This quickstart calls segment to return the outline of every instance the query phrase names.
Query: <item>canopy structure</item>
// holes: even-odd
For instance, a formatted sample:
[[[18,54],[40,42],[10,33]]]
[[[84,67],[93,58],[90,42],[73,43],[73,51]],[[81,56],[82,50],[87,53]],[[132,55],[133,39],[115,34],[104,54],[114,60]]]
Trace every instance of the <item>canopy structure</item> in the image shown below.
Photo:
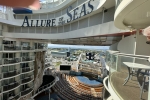
[[[32,10],[31,10],[27,8],[13,8],[13,12],[16,14],[32,14]]]

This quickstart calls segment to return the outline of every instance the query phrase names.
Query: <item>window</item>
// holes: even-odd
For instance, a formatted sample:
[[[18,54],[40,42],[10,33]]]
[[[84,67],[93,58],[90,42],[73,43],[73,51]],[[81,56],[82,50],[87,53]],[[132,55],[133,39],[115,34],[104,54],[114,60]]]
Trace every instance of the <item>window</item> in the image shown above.
[[[3,56],[3,58],[15,58],[15,53],[4,53]]]
[[[23,47],[27,47],[31,45],[30,44],[29,42],[21,42],[21,44]]]
[[[11,41],[3,40],[3,44],[8,44],[15,45],[16,43],[16,41]]]
[[[29,55],[29,53],[21,53],[21,56],[24,57],[28,57]]]

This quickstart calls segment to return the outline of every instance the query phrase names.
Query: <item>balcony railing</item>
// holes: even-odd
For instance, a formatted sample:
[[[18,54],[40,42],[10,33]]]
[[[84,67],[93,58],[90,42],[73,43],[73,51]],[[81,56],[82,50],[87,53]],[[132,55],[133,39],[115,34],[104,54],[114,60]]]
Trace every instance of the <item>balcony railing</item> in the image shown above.
[[[13,97],[13,99],[15,99],[16,100],[20,98],[20,92],[19,94]]]
[[[0,12],[0,18],[2,19],[6,19],[7,21],[8,18],[6,13]]]
[[[3,64],[8,64],[19,63],[21,60],[21,58],[4,58],[3,60]]]
[[[20,82],[14,82],[7,85],[4,85],[3,87],[3,91],[11,90],[12,89],[20,85]]]
[[[0,88],[0,93],[2,93],[2,85]],[[0,98],[0,100],[1,100],[1,99]]]
[[[21,96],[27,95],[29,93],[34,89],[32,88],[28,88],[24,89],[21,93]]]
[[[0,36],[3,36],[3,33],[2,35],[3,31],[1,29],[0,32]]]
[[[22,45],[22,50],[34,50],[35,48],[34,47],[26,46],[27,47],[23,46]]]
[[[16,94],[14,92],[11,96],[5,97],[4,95],[3,100],[18,100],[20,97],[20,93]]]
[[[41,3],[41,9],[47,9],[56,7],[61,4],[65,1],[67,0],[50,0],[52,1],[47,1],[43,3]]]
[[[0,46],[0,50],[7,51],[12,51],[25,50],[34,50],[36,48],[34,46],[30,47],[32,46],[20,46],[22,45],[17,46],[13,44],[4,44]],[[1,30],[0,32],[1,33]],[[1,37],[1,34],[0,35]]]
[[[127,100],[141,100],[139,99],[150,100],[147,98],[150,98],[150,95],[148,95],[150,92],[148,87],[149,87],[150,80],[147,79],[150,77],[149,71],[150,69],[150,63],[148,60],[150,56],[138,55],[126,54],[114,52],[106,52],[106,60],[105,58],[106,63],[109,68],[109,80],[110,84],[113,88],[116,93],[120,99]]]
[[[42,44],[40,47],[40,45],[37,47],[34,48],[37,49],[43,50],[44,48],[44,50],[48,48],[46,46],[42,46]]]
[[[30,61],[34,60],[35,57],[33,56],[28,57],[26,56],[27,57],[22,57],[22,61]]]
[[[9,44],[9,45],[4,44],[3,46],[2,44],[3,50],[7,51],[11,50],[15,51],[16,50],[21,50],[21,46],[17,46]]]
[[[33,71],[33,67],[24,67],[26,68],[22,68],[22,73],[31,71],[32,69]]]
[[[3,74],[3,78],[6,78],[14,76],[20,74],[20,71],[18,70],[13,70],[15,71],[3,72],[2,76]]]
[[[33,80],[33,76],[28,76],[30,77],[27,77],[23,79],[22,78],[22,83],[26,83],[32,80]]]
[[[41,93],[49,89],[55,85],[58,80],[59,82],[59,78],[56,76],[54,80],[50,83],[39,88],[31,98],[33,98],[40,94]],[[54,73],[54,75],[55,75],[55,74]]]
[[[3,64],[1,59],[0,61],[0,65],[2,65]]]

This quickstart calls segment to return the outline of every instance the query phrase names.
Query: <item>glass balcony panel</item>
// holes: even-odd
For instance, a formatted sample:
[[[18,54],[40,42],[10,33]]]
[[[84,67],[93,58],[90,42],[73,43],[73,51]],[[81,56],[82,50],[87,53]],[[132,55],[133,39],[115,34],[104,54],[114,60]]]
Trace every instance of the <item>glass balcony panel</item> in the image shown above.
[[[47,49],[47,47],[42,45],[40,45],[39,44],[38,49]]]
[[[0,65],[2,65],[2,60],[0,60]]]
[[[16,70],[5,72],[3,72],[3,78],[6,78],[14,76],[20,74],[20,70],[14,69]]]
[[[22,72],[25,73],[23,72],[28,72],[34,69],[32,68],[34,67],[24,67],[26,68],[22,68]]]
[[[34,89],[32,88],[27,88],[23,90],[22,89],[21,96],[22,96],[26,95],[32,91]]]
[[[35,57],[33,56],[27,57],[29,56],[24,56],[23,58],[22,56],[22,61],[30,61],[34,60]]]
[[[8,64],[19,63],[21,60],[21,58],[4,58],[3,61],[4,64]]]
[[[30,77],[27,77],[23,79],[22,78],[22,83],[26,83],[32,80],[33,80],[33,76],[28,76]]]
[[[2,93],[2,87],[0,87],[0,93]]]
[[[109,55],[111,63],[110,64],[110,68],[109,73],[110,71],[110,76],[109,78],[111,86],[113,87],[116,92],[116,94],[119,94],[119,98],[120,97],[125,100],[140,100],[140,99],[142,84],[144,84],[144,91],[142,95],[142,99],[148,100],[148,85],[150,85],[146,83],[148,83],[148,80],[144,80],[144,79],[149,77],[149,74],[145,73],[150,70],[141,69],[143,70],[141,70],[139,75],[137,75],[137,74],[139,70],[140,69],[136,68],[129,67],[124,63],[127,62],[131,65],[136,66],[138,67],[139,66],[134,64],[140,64],[140,66],[148,65],[149,67],[149,62],[146,60],[149,58],[140,57],[128,56],[116,54],[111,54]],[[130,76],[129,73],[129,68],[130,68]],[[131,77],[128,77],[129,76]]]
[[[21,46],[17,46],[9,44],[5,45],[7,44],[3,45],[3,50],[7,51],[12,50],[21,50]]]
[[[15,100],[18,100],[20,97],[20,93],[16,95],[12,98]]]
[[[41,9],[46,9],[56,7],[61,4],[65,1],[67,0],[47,0],[49,1],[45,1],[41,2]]]
[[[2,36],[2,32],[4,31],[0,30],[0,36]]]
[[[26,46],[22,46],[22,50],[34,50],[35,48],[34,47]]]
[[[8,19],[8,15],[6,13],[0,12],[0,18],[8,20],[6,19]]]
[[[12,89],[20,85],[20,82],[17,82],[15,81],[7,85],[4,85],[3,87],[3,91],[11,90]]]
[[[3,100],[15,100],[19,99],[20,95],[20,93],[16,94],[13,92],[11,93],[13,94],[8,95],[4,95]],[[7,94],[8,94],[8,93],[7,92]]]

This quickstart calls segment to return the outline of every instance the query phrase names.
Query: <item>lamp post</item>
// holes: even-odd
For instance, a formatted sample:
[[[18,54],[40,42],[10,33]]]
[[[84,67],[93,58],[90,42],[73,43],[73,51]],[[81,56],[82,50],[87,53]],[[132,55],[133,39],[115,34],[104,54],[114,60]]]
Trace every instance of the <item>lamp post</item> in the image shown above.
[[[49,100],[52,99],[50,97],[51,89],[49,89]]]

